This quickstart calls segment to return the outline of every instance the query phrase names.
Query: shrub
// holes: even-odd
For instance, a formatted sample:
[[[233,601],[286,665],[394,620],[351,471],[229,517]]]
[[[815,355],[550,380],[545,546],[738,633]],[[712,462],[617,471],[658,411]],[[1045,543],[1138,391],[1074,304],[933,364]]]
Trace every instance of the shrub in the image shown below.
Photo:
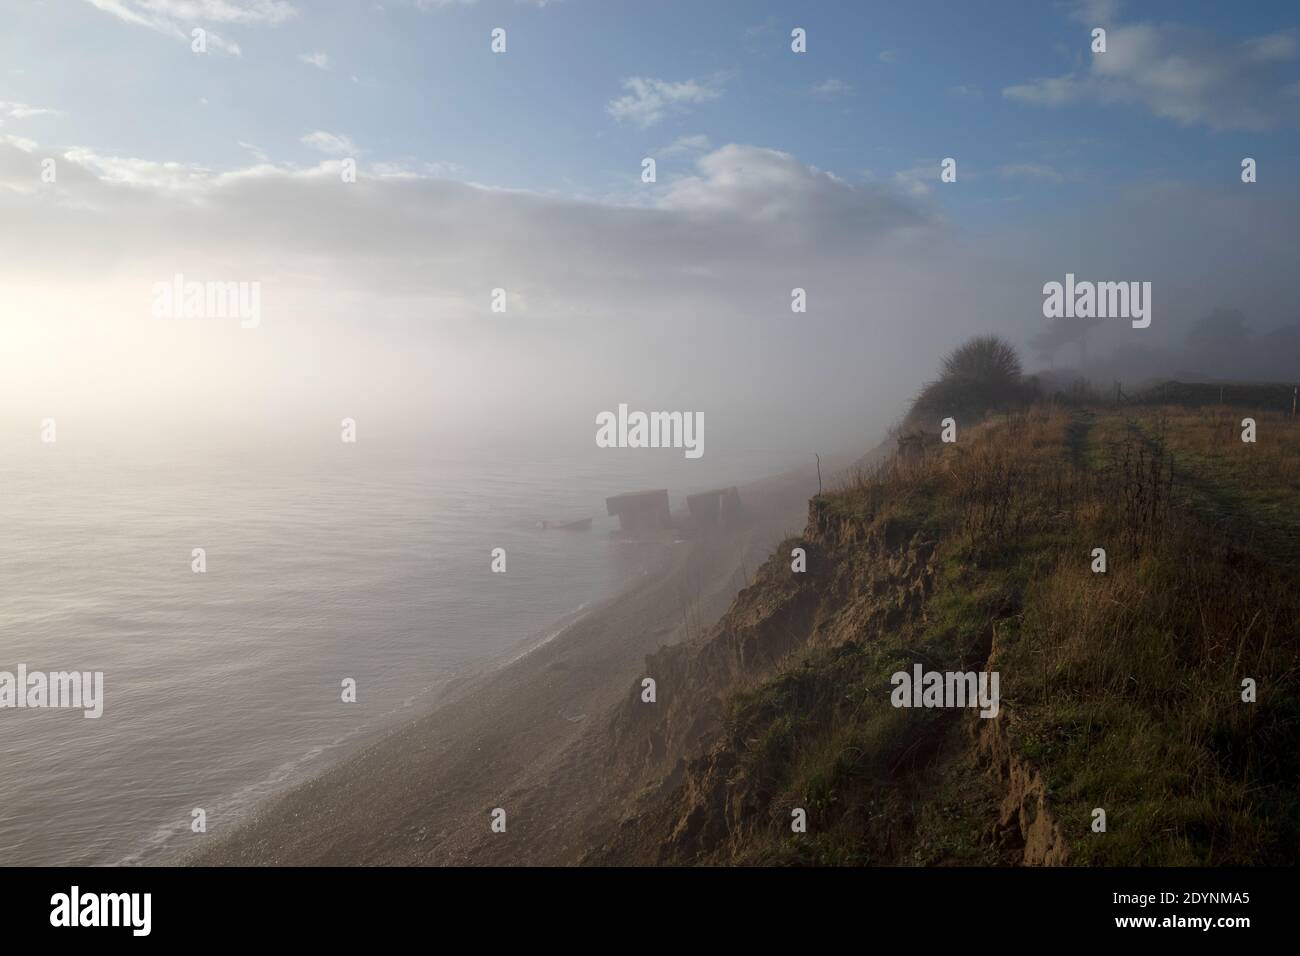
[[[978,336],[958,347],[943,360],[939,379],[926,385],[914,402],[907,419],[912,424],[927,423],[949,416],[978,419],[990,412],[1022,407],[1034,399],[1037,389],[1035,382],[1023,378],[1021,362],[1014,348],[1004,340],[995,336]]]

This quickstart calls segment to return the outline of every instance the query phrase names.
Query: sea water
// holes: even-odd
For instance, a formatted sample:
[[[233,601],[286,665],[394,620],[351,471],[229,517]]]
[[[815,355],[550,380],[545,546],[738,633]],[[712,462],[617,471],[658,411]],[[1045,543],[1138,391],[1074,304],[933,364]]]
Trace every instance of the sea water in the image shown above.
[[[57,446],[32,446],[0,460],[0,670],[103,672],[103,716],[93,720],[71,710],[0,710],[0,861],[9,864],[106,864],[150,862],[190,845],[194,810],[203,809],[209,834],[220,832],[266,795],[318,771],[368,734],[428,706],[451,678],[511,660],[642,571],[644,557],[610,538],[604,496],[651,487],[670,487],[675,508],[683,494],[776,470],[770,454],[762,450],[724,460],[686,462],[670,452],[514,453],[446,450],[413,455],[397,444],[379,453],[356,446],[290,452],[285,449],[82,448],[62,435]],[[596,516],[591,531],[540,530],[538,522]],[[507,551],[507,573],[490,572],[492,549]],[[356,681],[356,703],[342,702],[342,681]],[[204,572],[194,573],[196,548],[203,549]]]

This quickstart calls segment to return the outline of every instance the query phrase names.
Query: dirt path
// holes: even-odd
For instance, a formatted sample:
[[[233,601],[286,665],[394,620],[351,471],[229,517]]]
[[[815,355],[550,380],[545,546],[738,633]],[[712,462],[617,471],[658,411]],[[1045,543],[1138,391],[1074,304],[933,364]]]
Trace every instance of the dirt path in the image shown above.
[[[1084,469],[1090,467],[1089,456],[1089,436],[1096,417],[1091,411],[1085,410],[1077,411],[1066,429],[1066,438],[1073,463],[1079,468]]]
[[[1250,500],[1237,489],[1214,478],[1210,464],[1195,457],[1160,445],[1158,437],[1140,423],[1133,423],[1130,427],[1151,448],[1173,459],[1178,484],[1184,493],[1184,504],[1207,528],[1232,540],[1240,547],[1273,561],[1300,567],[1300,522],[1292,509],[1269,507]]]

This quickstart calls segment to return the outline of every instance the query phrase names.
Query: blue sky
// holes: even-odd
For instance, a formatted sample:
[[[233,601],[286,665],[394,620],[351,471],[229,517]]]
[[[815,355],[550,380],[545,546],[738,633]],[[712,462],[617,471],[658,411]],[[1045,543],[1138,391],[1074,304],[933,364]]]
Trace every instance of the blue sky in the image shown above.
[[[966,335],[997,331],[1025,351],[1042,327],[1042,285],[1070,273],[1153,283],[1156,316],[1149,330],[1103,329],[1092,353],[1173,354],[1191,324],[1217,305],[1240,309],[1260,332],[1296,321],[1300,79],[1300,13],[1293,3],[860,3],[349,0],[48,0],[9,5],[0,53],[0,405],[32,415],[79,394],[89,415],[195,414],[184,397],[196,387],[229,416],[313,416],[339,405],[405,421],[415,408],[449,430],[529,429],[588,444],[594,414],[619,405],[708,410],[715,443],[792,445],[843,434],[847,409],[858,441],[889,423],[950,348]],[[160,325],[149,313],[149,289],[177,275],[261,284],[266,316],[254,333],[223,324]],[[509,318],[487,308],[495,287],[509,289]],[[809,312],[791,317],[791,288],[807,289]],[[958,182],[939,182],[939,160],[957,159]],[[1259,182],[1241,183],[1240,161],[1258,160]],[[643,157],[657,159],[657,183],[640,182]],[[1107,29],[1107,52],[1091,53],[1091,29]],[[807,30],[807,53],[790,51],[792,28]],[[507,53],[491,53],[490,32],[507,30]],[[194,28],[207,30],[208,52],[191,52]],[[343,187],[339,169],[351,158],[360,178]],[[58,165],[57,182],[40,178],[44,161]]]
[[[1232,116],[1207,108],[1184,118],[1160,117],[1148,103],[1081,99],[1066,106],[1036,106],[1006,92],[1035,80],[1088,70],[1090,23],[1118,27],[1140,23],[1180,33],[1201,32],[1222,57],[1256,36],[1297,37],[1294,4],[1161,3],[1072,5],[1061,3],[949,3],[601,2],[562,0],[541,5],[510,0],[438,3],[363,2],[229,3],[53,0],[19,5],[0,43],[0,98],[58,112],[24,123],[44,140],[90,146],[101,152],[230,169],[250,163],[254,146],[276,162],[307,165],[320,158],[301,138],[317,129],[346,136],[369,161],[437,165],[440,173],[492,185],[604,199],[633,191],[641,160],[678,142],[747,143],[783,150],[849,181],[906,175],[947,155],[957,158],[963,188],[944,198],[951,215],[969,225],[1087,202],[1155,175],[1207,181],[1231,172],[1241,155],[1295,156],[1299,97],[1280,90],[1300,81],[1294,50],[1246,75],[1221,78],[1227,96],[1272,95],[1268,128],[1221,128]],[[671,104],[650,125],[610,116],[609,104],[628,94],[622,83],[634,77],[671,84],[698,83],[709,98]],[[185,38],[166,31],[203,24],[239,49],[196,57]],[[796,25],[809,31],[808,53],[791,54],[789,32]],[[490,53],[489,31],[507,29],[508,53]],[[1171,40],[1168,54],[1195,57],[1196,43]],[[666,175],[694,157],[679,149],[664,162]],[[300,57],[324,54],[315,66]]]

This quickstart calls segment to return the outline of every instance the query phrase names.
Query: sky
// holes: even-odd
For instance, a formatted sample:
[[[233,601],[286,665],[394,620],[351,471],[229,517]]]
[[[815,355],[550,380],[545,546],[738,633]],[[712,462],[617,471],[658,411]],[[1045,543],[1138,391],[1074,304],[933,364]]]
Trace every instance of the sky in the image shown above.
[[[598,411],[631,408],[704,411],[716,448],[844,449],[869,440],[897,417],[945,352],[972,333],[998,332],[1022,348],[1042,326],[1042,283],[1065,276],[1153,282],[1151,328],[1107,327],[1102,341],[1120,349],[1175,342],[1214,305],[1237,307],[1259,331],[1295,322],[1300,102],[1300,10],[1292,3],[836,3],[475,0],[27,0],[6,5],[0,48],[0,429],[27,436],[46,415],[93,427],[312,428],[350,414],[380,432],[463,442],[591,443]],[[188,280],[259,284],[258,326],[217,318],[161,318],[150,310],[157,285],[180,273]],[[1242,158],[1257,160],[1258,182],[1241,182]],[[791,312],[793,288],[806,289],[808,312]],[[940,182],[942,159],[956,159],[956,182]],[[494,288],[505,288],[506,313],[490,311]],[[1107,30],[1106,52],[1091,51],[1094,28]],[[806,53],[791,50],[793,29],[806,30]],[[655,160],[656,181],[643,182],[643,160]],[[505,30],[505,52],[491,50],[496,28]]]

